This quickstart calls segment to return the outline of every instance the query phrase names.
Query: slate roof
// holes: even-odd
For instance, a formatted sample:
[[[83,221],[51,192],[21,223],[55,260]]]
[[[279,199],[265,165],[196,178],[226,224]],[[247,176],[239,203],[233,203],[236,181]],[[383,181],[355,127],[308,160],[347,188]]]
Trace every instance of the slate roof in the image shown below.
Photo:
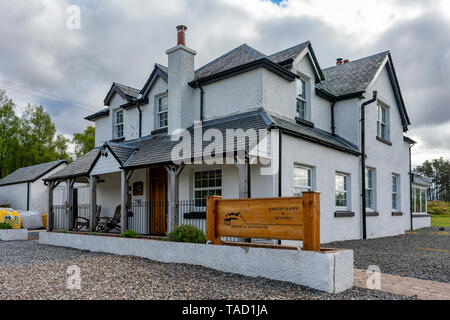
[[[117,83],[113,83],[130,99],[135,98],[139,95],[140,91],[139,89],[134,88],[121,84]]]
[[[33,182],[43,176],[63,163],[68,163],[64,160],[58,160],[56,161],[50,162],[32,166],[21,168],[15,171],[9,175],[0,180],[0,186],[8,185],[27,182]]]
[[[104,116],[108,116],[109,114],[109,108],[110,107],[102,109],[102,110],[90,115],[85,117],[84,119],[87,120],[92,121],[99,118]]]
[[[271,60],[276,63],[281,63],[288,60],[293,59],[294,59],[306,49],[310,43],[310,41],[307,41],[287,49],[278,52],[273,54],[268,57]]]
[[[123,144],[109,142],[109,143],[106,144],[118,159],[121,165],[125,165],[128,159],[136,152],[137,148],[134,146],[126,144],[121,143]]]
[[[316,86],[328,92],[337,97],[346,95],[348,94],[364,92],[374,78],[381,65],[389,54],[389,51],[385,51],[374,55],[339,65],[324,69],[322,69],[326,80]]]
[[[198,79],[207,77],[233,68],[242,65],[267,57],[266,55],[255,49],[251,47],[246,44],[244,44],[228,52],[212,61],[200,68],[195,71],[195,78]]]
[[[425,176],[420,174],[416,172],[413,172],[413,183],[414,183],[426,186],[430,186],[432,183],[433,179],[430,177]]]
[[[272,118],[276,126],[282,128],[286,133],[290,133],[304,139],[308,140],[312,142],[316,142],[326,146],[332,147],[336,149],[354,154],[359,154],[357,146],[339,136],[335,135],[333,136],[332,134],[320,129],[303,125],[292,121],[286,118],[282,117],[278,115],[270,114],[271,120]]]
[[[46,180],[53,180],[71,178],[81,176],[88,176],[100,152],[100,147],[92,150],[80,158],[75,161],[71,163],[61,170],[47,178]]]

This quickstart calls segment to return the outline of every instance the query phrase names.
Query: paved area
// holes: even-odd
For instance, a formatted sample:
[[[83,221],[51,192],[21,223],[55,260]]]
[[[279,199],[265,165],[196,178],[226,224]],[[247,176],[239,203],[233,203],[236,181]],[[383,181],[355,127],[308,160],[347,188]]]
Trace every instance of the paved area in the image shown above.
[[[374,265],[378,266],[382,273],[390,274],[404,277],[428,280],[449,284],[450,282],[450,226],[441,230],[437,227],[432,227],[423,229],[403,235],[376,239],[344,241],[330,243],[324,246],[327,247],[354,249],[354,264],[356,269],[366,270],[369,266]]]
[[[411,296],[417,296],[417,298],[424,300],[450,300],[450,284],[413,278],[404,277],[382,273],[381,272],[379,279],[379,286],[376,290],[402,295]],[[377,283],[374,278],[374,274],[364,270],[354,269],[354,285],[363,288],[374,288],[373,285]]]
[[[399,299],[415,299],[410,297],[356,287],[343,293],[334,295],[290,283],[242,276],[217,271],[203,267],[179,264],[165,264],[135,257],[119,256],[81,251],[72,249],[40,245],[36,241],[0,242],[0,299],[199,299],[266,299],[301,300],[310,299],[314,300]],[[77,283],[73,273],[68,274],[68,270],[77,271],[70,266],[79,266],[80,289],[68,289],[67,283],[76,288]]]

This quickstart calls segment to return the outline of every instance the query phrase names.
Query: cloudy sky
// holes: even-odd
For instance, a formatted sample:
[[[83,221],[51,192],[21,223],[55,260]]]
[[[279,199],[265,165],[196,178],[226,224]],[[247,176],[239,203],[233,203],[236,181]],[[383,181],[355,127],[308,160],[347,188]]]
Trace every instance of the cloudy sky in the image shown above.
[[[102,108],[105,95],[113,81],[141,88],[156,62],[167,65],[165,50],[174,45],[176,40],[175,25],[182,24],[188,25],[187,45],[197,51],[196,68],[243,43],[269,54],[307,40],[311,41],[322,68],[334,65],[336,57],[355,59],[386,50],[391,51],[399,80],[412,124],[408,135],[420,143],[414,147],[413,164],[441,156],[450,157],[450,0],[400,0],[385,1],[365,0],[323,0],[319,1],[303,0],[274,1],[264,0],[182,0],[178,1],[100,0],[73,1],[61,0],[2,0],[0,11],[0,88],[7,89],[7,94],[15,100],[20,111],[27,103],[42,104],[52,116],[58,131],[67,135],[84,130],[89,123],[82,118]],[[67,10],[71,4],[80,7],[81,29],[69,29],[66,24],[69,17]]]

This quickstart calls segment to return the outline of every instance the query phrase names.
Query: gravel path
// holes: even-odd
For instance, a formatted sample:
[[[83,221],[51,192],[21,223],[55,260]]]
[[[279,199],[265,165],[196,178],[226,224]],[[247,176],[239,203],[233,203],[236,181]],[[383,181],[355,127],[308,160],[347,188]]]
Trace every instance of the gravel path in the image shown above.
[[[87,252],[71,249],[41,245],[34,241],[14,242],[0,242],[0,299],[297,299],[412,299],[407,297],[358,288],[354,288],[338,295],[333,295],[289,283],[258,278],[253,278],[216,271],[203,267],[179,264],[166,264],[139,258]],[[80,266],[82,282],[80,290],[70,290],[66,288],[67,276],[66,269],[72,265]]]
[[[420,230],[413,233],[408,233],[404,235],[374,239],[336,242],[330,243],[324,246],[335,248],[346,248],[354,250],[354,264],[355,268],[366,270],[369,265],[378,265],[383,273],[391,274],[441,282],[450,283],[450,227],[446,227],[445,230],[440,230],[437,226]]]

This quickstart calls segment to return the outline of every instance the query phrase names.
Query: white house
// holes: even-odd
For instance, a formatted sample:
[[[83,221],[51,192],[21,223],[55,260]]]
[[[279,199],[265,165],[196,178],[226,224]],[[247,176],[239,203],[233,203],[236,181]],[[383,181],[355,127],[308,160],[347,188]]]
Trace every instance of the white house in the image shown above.
[[[21,168],[0,180],[0,204],[9,204],[14,209],[23,211],[34,210],[41,212],[47,212],[47,188],[42,180],[54,174],[66,166],[67,162],[63,160],[59,160],[37,165]]]
[[[410,124],[389,50],[353,61],[338,59],[336,65],[325,69],[321,68],[309,41],[269,55],[244,44],[228,52],[200,68],[195,68],[196,52],[185,45],[186,26],[178,26],[178,44],[166,51],[168,58],[167,68],[157,63],[141,90],[113,83],[104,101],[104,109],[85,118],[96,123],[96,148],[48,179],[51,190],[60,181],[70,187],[74,182],[89,182],[91,186],[91,208],[101,204],[103,215],[113,215],[117,206],[121,205],[121,230],[132,228],[143,234],[163,234],[181,223],[190,223],[204,228],[205,195],[220,195],[224,198],[295,196],[305,190],[321,191],[321,242],[378,237],[400,234],[411,228],[410,149],[413,141],[404,135]],[[257,145],[243,140],[224,141],[227,131],[240,129],[249,136],[253,129],[257,134]],[[201,152],[211,151],[213,143],[224,147],[211,153],[215,156],[226,154],[226,164],[211,164]],[[189,133],[193,137],[188,144],[191,154],[184,153],[175,161],[172,152]],[[200,143],[196,143],[195,129],[201,126],[204,136],[200,135]],[[176,134],[176,129],[186,129],[181,139]],[[224,140],[217,140],[221,133]]]

